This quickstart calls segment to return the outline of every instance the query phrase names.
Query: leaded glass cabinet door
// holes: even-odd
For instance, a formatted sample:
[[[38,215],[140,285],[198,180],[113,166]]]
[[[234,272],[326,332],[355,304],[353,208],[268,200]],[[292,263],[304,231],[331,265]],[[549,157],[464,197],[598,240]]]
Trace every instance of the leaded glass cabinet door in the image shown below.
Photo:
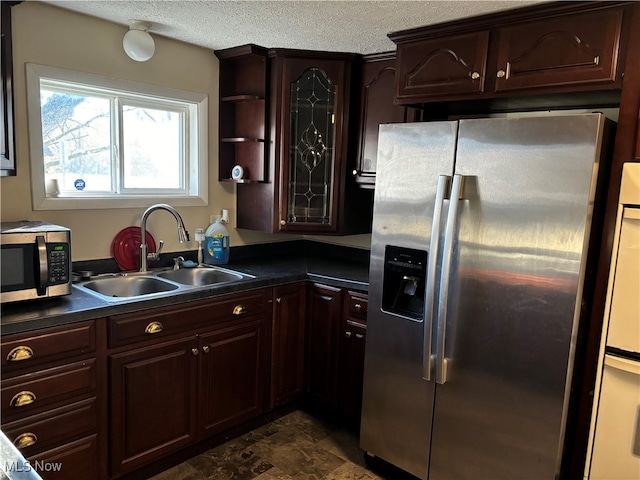
[[[344,176],[344,163],[346,155],[345,84],[345,62],[319,59],[286,59],[282,89],[287,111],[283,107],[282,144],[281,152],[283,163],[280,210],[280,229],[284,231],[319,232],[336,232],[338,225],[338,208],[340,200],[340,184]]]
[[[295,223],[308,224],[331,224],[331,195],[333,171],[334,133],[336,101],[336,87],[324,71],[318,68],[310,68],[296,81],[291,84],[290,134],[289,141],[289,165],[287,222],[291,224]]]

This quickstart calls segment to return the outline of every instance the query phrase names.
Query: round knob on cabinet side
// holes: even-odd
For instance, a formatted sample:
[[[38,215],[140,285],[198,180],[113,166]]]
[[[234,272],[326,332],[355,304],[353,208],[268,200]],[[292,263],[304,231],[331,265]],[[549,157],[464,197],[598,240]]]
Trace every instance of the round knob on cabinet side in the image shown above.
[[[284,226],[286,225],[286,221],[284,220],[280,220],[280,225]]]
[[[506,72],[503,70],[498,70],[497,75],[496,73],[497,78],[502,78],[506,76]]]
[[[480,76],[479,72],[474,72],[476,71],[472,72],[471,77],[474,80],[476,80],[480,78]]]
[[[346,333],[345,331],[345,336],[346,338],[350,338],[352,334],[352,332],[348,331]]]
[[[208,345],[206,345],[202,347],[203,353],[207,354],[208,353],[210,352],[210,346]]]
[[[192,355],[197,356],[199,352],[200,351],[196,348],[193,348],[191,349]]]

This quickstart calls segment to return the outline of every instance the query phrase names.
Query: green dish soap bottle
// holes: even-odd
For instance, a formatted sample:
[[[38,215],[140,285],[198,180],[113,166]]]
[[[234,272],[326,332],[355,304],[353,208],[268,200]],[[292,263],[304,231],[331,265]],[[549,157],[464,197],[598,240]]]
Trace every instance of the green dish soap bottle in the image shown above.
[[[223,265],[228,264],[230,248],[229,234],[226,228],[220,220],[216,218],[215,222],[208,227],[205,233],[204,250],[204,263],[212,265]]]

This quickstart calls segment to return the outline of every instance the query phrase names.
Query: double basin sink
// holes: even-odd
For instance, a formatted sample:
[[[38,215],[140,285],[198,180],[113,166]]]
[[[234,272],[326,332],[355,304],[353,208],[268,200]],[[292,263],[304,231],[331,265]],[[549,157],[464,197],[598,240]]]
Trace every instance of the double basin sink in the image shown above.
[[[192,268],[183,268],[176,270],[164,270],[141,273],[136,272],[102,275],[74,285],[77,288],[110,301],[120,301],[145,297],[150,295],[189,290],[195,288],[207,287],[250,279],[256,277],[224,268],[212,266],[200,266]]]

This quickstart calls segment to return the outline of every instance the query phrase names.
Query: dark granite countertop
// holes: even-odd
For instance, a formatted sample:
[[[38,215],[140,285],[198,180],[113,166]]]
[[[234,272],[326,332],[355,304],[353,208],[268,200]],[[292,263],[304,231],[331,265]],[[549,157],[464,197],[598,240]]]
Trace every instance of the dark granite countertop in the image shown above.
[[[282,255],[271,255],[267,247],[262,246],[257,255],[250,255],[245,252],[232,252],[231,261],[224,267],[256,277],[234,283],[205,287],[191,288],[146,298],[111,302],[85,292],[74,286],[71,295],[51,299],[3,305],[0,314],[0,331],[2,335],[17,333],[123,313],[210,298],[225,294],[308,280],[339,287],[368,292],[368,263],[361,261],[366,258],[367,251],[356,251],[354,257],[354,249],[333,246],[320,257],[314,241],[285,242],[291,255],[286,258]]]

